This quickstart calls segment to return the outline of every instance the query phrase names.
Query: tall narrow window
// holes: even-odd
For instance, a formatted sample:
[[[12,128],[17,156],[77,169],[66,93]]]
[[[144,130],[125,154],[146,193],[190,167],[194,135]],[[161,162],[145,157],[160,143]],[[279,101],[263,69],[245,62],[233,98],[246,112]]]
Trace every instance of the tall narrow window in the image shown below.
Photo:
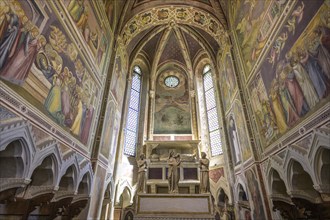
[[[135,156],[136,152],[136,147],[137,143],[139,114],[140,96],[141,86],[141,69],[137,66],[133,67],[132,84],[131,91],[130,95],[128,111],[126,126],[125,134],[124,147],[124,154],[131,156]]]
[[[219,127],[219,121],[215,96],[215,92],[210,65],[206,65],[203,70],[204,96],[206,104],[206,109],[208,124],[209,133],[211,150],[211,155],[214,156],[222,154],[222,146]]]

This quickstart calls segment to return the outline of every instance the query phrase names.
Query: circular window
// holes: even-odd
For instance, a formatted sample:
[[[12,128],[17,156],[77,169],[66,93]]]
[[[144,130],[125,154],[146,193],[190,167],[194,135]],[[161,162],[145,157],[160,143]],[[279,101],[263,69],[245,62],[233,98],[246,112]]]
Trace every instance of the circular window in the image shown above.
[[[178,77],[171,75],[173,76],[169,76],[165,78],[164,82],[167,87],[173,88],[178,86],[179,82],[179,78]]]

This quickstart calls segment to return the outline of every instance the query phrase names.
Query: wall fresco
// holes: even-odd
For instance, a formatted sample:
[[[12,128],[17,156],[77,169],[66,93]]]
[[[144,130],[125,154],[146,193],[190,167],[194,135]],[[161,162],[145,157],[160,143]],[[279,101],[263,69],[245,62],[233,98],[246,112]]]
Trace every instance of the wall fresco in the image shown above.
[[[189,94],[187,80],[186,76],[182,73],[175,71],[169,71],[161,74],[158,78],[156,88],[155,104],[154,129],[154,134],[191,134],[191,122],[190,111]],[[172,88],[167,87],[164,83],[165,77],[175,75],[179,80],[179,86]]]
[[[230,115],[228,119],[227,117],[227,131],[228,129],[230,147],[231,155],[233,162],[235,165],[239,164],[241,161],[241,152],[239,144],[240,144],[238,136],[238,131],[235,120],[233,115]]]
[[[4,82],[13,90],[59,125],[66,131],[82,142],[87,145],[90,132],[95,122],[94,118],[100,96],[100,86],[91,72],[89,67],[78,49],[76,44],[72,41],[72,34],[65,25],[61,23],[54,10],[55,6],[52,2],[38,1],[22,1],[15,0],[11,1],[1,1],[1,20],[0,45],[0,78]]]
[[[309,0],[298,2],[287,20],[280,30],[265,59],[261,65],[260,69],[249,84],[250,98],[256,119],[257,126],[260,132],[262,143],[266,146],[293,127],[311,112],[328,100],[330,89],[330,51],[329,40],[330,35],[329,14],[329,5],[323,1],[314,1],[311,5]]]
[[[253,201],[251,202],[250,203],[251,210],[253,218],[254,219],[266,219],[265,217],[265,213],[262,198],[262,196],[259,189],[259,184],[257,180],[258,179],[255,174],[253,168],[251,169],[246,171],[245,174],[247,185],[250,193],[249,196],[250,198],[248,199]]]
[[[108,102],[104,119],[104,123],[102,133],[102,140],[100,145],[101,149],[101,154],[107,158],[109,157],[111,140],[113,137],[113,131],[114,127],[115,115],[116,110],[115,107],[114,102]]]
[[[83,39],[87,45],[94,58],[94,61],[99,65],[104,63],[106,49],[109,44],[106,34],[97,18],[97,14],[93,6],[93,1],[83,0],[63,0],[65,7],[67,11],[74,23],[76,27],[79,31]]]
[[[123,64],[124,61],[121,55],[119,53],[116,57],[115,64],[113,71],[110,88],[110,90],[116,101],[118,105],[118,109],[121,110],[125,93],[126,82],[127,72],[125,69],[124,62]]]
[[[263,48],[264,48],[271,32],[286,5],[289,1],[285,0],[277,1],[268,0],[260,1],[252,1],[247,0],[243,1],[233,1],[231,8],[231,18],[233,29],[235,32],[242,55],[243,60],[246,68],[245,74],[248,75],[259,57]]]
[[[209,171],[209,175],[211,180],[216,183],[218,182],[221,177],[225,177],[224,170],[224,168],[222,167],[214,169],[213,169]]]
[[[224,108],[225,112],[227,112],[230,107],[231,101],[233,98],[234,92],[236,91],[237,87],[235,72],[234,65],[233,67],[232,59],[231,55],[227,52],[227,53],[224,57],[220,65],[221,68],[220,73],[220,78],[219,76],[220,82],[220,89],[222,96],[222,101]]]
[[[249,137],[247,132],[246,121],[244,115],[243,113],[242,115],[243,109],[241,103],[239,100],[235,100],[232,108],[233,118],[235,123],[236,121],[236,131],[232,129],[238,136],[236,142],[238,139],[238,145],[240,148],[241,154],[243,161],[244,161],[248,160],[251,156],[251,149]],[[230,125],[230,120],[229,122],[229,127]]]

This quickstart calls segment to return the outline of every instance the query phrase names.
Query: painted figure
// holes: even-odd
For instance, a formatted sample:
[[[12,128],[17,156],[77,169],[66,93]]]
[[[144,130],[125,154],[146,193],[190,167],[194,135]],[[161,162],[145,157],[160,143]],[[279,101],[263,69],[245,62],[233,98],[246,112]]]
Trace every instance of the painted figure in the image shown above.
[[[13,83],[21,85],[25,81],[28,76],[30,69],[35,60],[39,50],[46,44],[46,39],[43,35],[38,36],[38,29],[33,28],[31,35],[32,35],[30,39],[30,34],[28,34],[23,44],[8,61],[5,66],[0,72],[0,76],[5,79]]]
[[[45,100],[44,105],[48,112],[56,119],[60,122],[62,117],[61,116],[62,109],[61,98],[61,84],[62,84],[61,80],[57,74],[55,74],[53,78],[53,85],[50,90],[46,99]]]
[[[318,96],[315,90],[308,74],[296,57],[294,58],[292,58],[291,63],[292,68],[296,79],[299,84],[302,91],[305,99],[309,107],[310,108],[314,107],[319,100]]]
[[[234,148],[235,164],[237,164],[241,159],[239,144],[239,141],[235,124],[235,122],[232,116],[231,116],[229,120],[229,133],[231,138],[232,144]]]
[[[12,13],[9,13],[5,18],[4,22],[3,20],[4,27],[1,27],[2,34],[1,38],[0,47],[0,71],[4,67],[7,62],[7,59],[11,57],[15,51],[16,49],[16,44],[17,46],[20,30],[20,23],[19,18],[16,14]]]

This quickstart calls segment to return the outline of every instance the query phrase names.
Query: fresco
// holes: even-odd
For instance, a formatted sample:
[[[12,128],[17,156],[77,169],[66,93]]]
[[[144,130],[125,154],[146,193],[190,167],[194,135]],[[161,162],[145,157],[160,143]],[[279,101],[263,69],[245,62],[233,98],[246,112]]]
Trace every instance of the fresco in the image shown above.
[[[125,0],[119,0],[121,1],[115,0],[103,0],[104,2],[105,9],[107,17],[109,21],[110,25],[112,28],[112,30],[114,30],[117,22],[120,17],[119,15],[120,15],[124,7]]]
[[[154,26],[162,24],[166,24],[172,20],[174,20],[181,24],[185,24],[194,26],[202,29],[208,33],[221,45],[226,37],[225,38],[224,30],[222,24],[214,17],[210,14],[193,7],[172,5],[171,7],[156,7],[155,10],[151,10],[150,12],[142,11],[130,19],[123,28],[121,35],[124,45],[128,45],[130,42],[138,33]]]
[[[111,167],[113,167],[115,162],[117,146],[119,135],[119,131],[121,119],[121,113],[119,113],[117,112],[114,122],[114,126],[113,130],[112,135],[110,146],[110,154],[109,158]]]
[[[233,97],[235,91],[237,87],[236,78],[234,71],[235,71],[233,66],[232,59],[232,58],[229,53],[227,53],[224,58],[224,59],[221,63],[221,68],[220,73],[221,77],[219,77],[220,81],[220,89],[222,96],[222,100],[225,110],[226,113],[230,107],[231,101]]]
[[[209,175],[211,180],[216,183],[218,182],[221,177],[225,177],[224,170],[224,168],[222,167],[214,169],[213,169],[209,171]]]
[[[110,150],[111,138],[112,140],[113,135],[110,135],[113,133],[115,114],[115,108],[114,103],[110,101],[111,102],[108,102],[104,119],[104,124],[102,134],[102,140],[100,145],[101,149],[101,154],[107,158],[108,158]]]
[[[107,39],[101,24],[99,23],[94,10],[94,7],[92,7],[93,2],[86,0],[63,0],[65,7],[67,11],[80,33],[84,41],[85,41],[94,57],[94,61],[99,65],[103,64],[105,56],[106,49],[109,43]]]
[[[239,144],[240,144],[238,136],[238,131],[235,120],[233,115],[230,115],[228,119],[227,117],[227,124],[229,136],[229,140],[231,152],[232,159],[234,164],[236,165],[240,163],[241,161],[241,155],[240,148]]]
[[[70,39],[70,34],[63,26],[52,10],[53,6],[52,4],[48,6],[49,10],[40,10],[41,5],[40,1],[20,1],[1,1],[1,14],[0,49],[0,78],[17,93],[27,100],[64,129],[83,143],[87,144],[90,131],[94,121],[94,113],[96,109],[96,104],[99,100],[99,87],[89,69],[85,64],[76,46]],[[42,4],[47,4],[47,2],[42,2]]]
[[[170,71],[171,72],[162,73],[158,78],[156,88],[155,105],[154,128],[154,134],[191,134],[191,122],[190,113],[189,94],[186,76],[182,73]],[[168,76],[172,76],[173,75],[179,77],[179,86],[172,88],[167,87],[164,83],[164,79]]]
[[[248,188],[250,193],[249,195],[249,199],[253,201],[250,204],[253,217],[252,219],[266,219],[264,210],[262,198],[261,194],[259,190],[259,184],[255,175],[252,169],[245,171],[245,175]]]
[[[124,96],[126,84],[127,71],[124,70],[123,59],[121,55],[116,56],[115,65],[113,72],[111,81],[110,90],[119,107],[118,106],[119,110],[121,110]]]
[[[236,135],[238,135],[238,140],[239,144],[238,145],[240,148],[242,155],[243,162],[244,161],[245,161],[251,157],[251,150],[249,137],[247,132],[246,121],[244,117],[244,114],[242,114],[243,110],[241,103],[239,100],[235,100],[234,105],[233,103],[232,111],[234,115],[233,119],[236,120],[233,122],[236,122]]]
[[[267,40],[273,28],[280,16],[288,1],[284,0],[279,1],[277,0],[264,0],[260,1],[248,0],[242,1],[233,1],[231,9],[232,13],[231,19],[233,24],[233,29],[235,32],[242,55],[246,69],[245,73],[249,74],[253,66],[256,62],[259,57],[262,50],[265,46]]]
[[[326,2],[319,0],[310,5],[308,0],[298,2],[286,22],[282,27],[279,32],[265,59],[261,65],[260,69],[249,85],[253,110],[256,116],[257,125],[260,132],[262,142],[268,144],[282,135],[304,118],[311,110],[315,109],[328,99],[330,90],[330,48],[329,39],[330,35],[329,14],[330,9]]]

